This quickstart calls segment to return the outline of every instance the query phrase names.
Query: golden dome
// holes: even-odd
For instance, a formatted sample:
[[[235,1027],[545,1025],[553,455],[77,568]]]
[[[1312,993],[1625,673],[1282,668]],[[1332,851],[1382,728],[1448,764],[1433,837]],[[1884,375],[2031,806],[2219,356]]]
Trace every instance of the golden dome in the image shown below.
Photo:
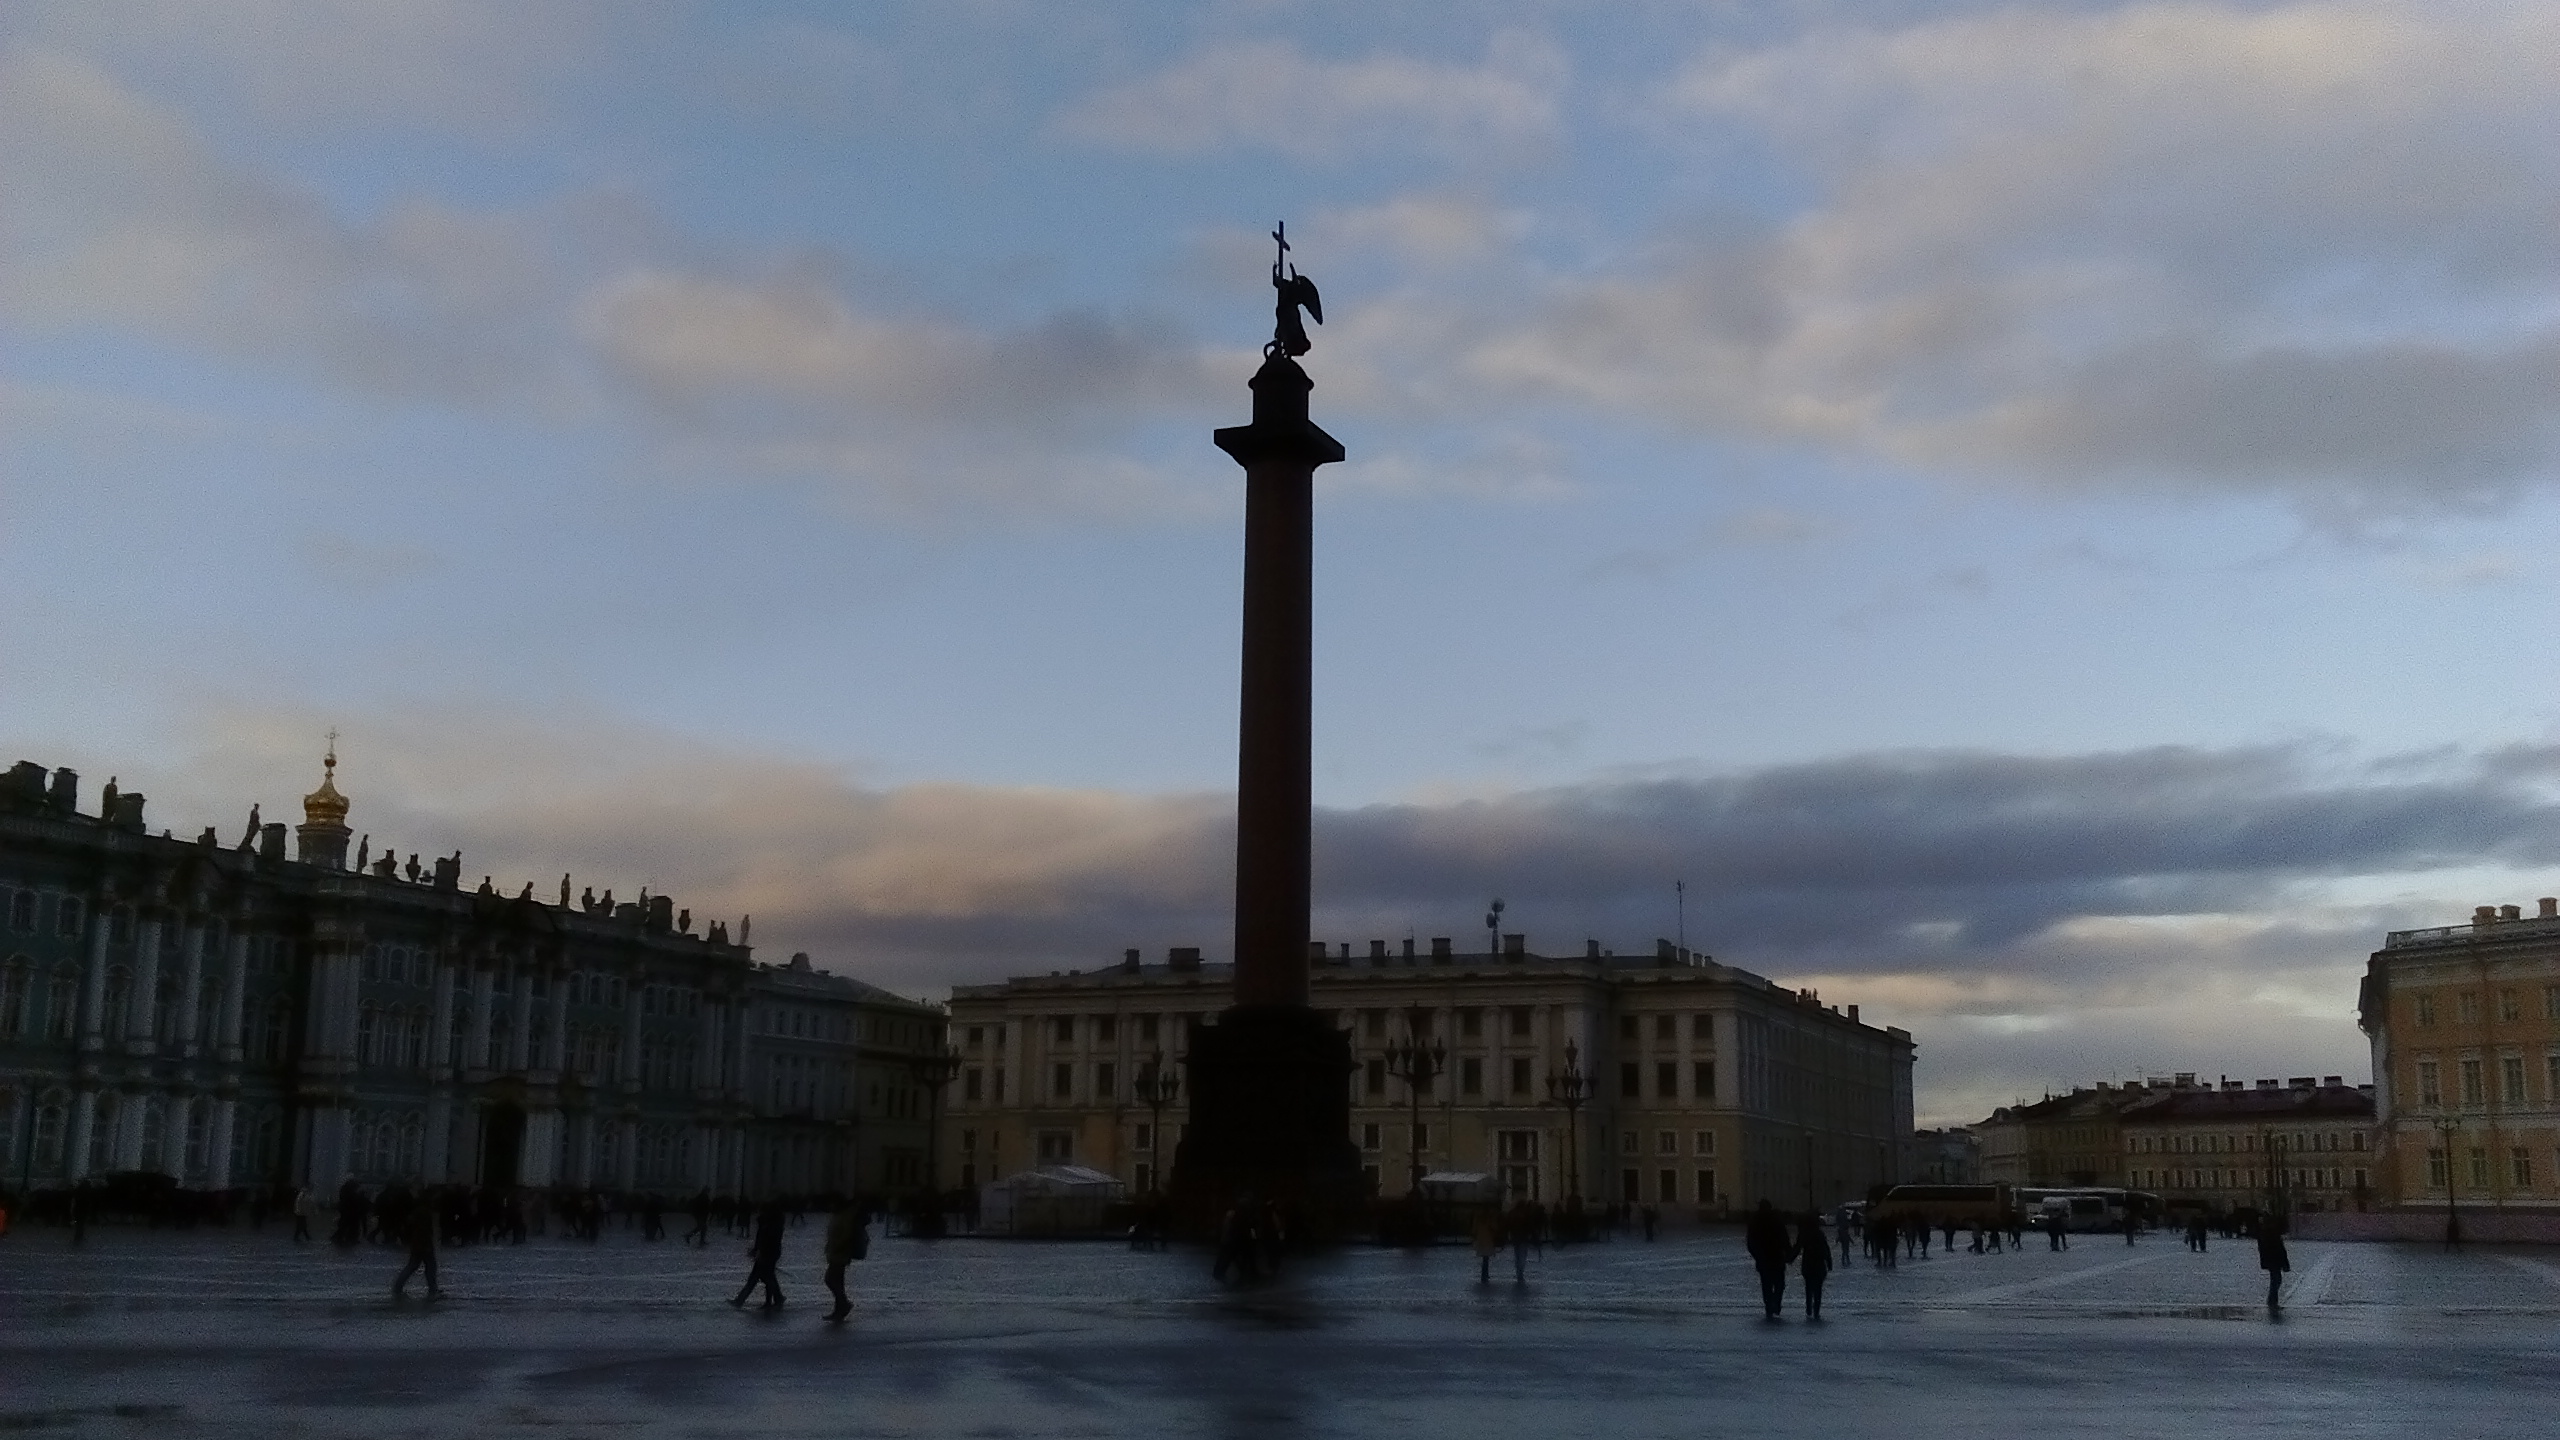
[[[314,826],[343,826],[351,804],[334,786],[334,737],[324,761],[324,778],[320,788],[304,797],[303,802],[307,824]]]

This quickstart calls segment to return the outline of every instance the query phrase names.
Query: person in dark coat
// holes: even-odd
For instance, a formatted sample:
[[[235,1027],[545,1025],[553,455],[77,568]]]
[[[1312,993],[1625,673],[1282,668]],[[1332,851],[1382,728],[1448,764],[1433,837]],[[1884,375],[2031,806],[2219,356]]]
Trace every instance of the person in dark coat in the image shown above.
[[[2268,1276],[2267,1307],[2271,1315],[2280,1313],[2281,1289],[2284,1277],[2290,1268],[2288,1251],[2283,1238],[2281,1222],[2275,1215],[2265,1215],[2259,1219],[2256,1235],[2259,1263]]]
[[[762,1308],[779,1308],[785,1300],[778,1284],[777,1268],[781,1253],[786,1217],[779,1203],[769,1202],[757,1212],[750,1253],[753,1264],[747,1280],[732,1301],[733,1308],[743,1308],[747,1297],[760,1282],[767,1294]]]
[[[417,1202],[402,1214],[397,1236],[406,1246],[406,1262],[393,1283],[392,1294],[395,1299],[402,1298],[411,1275],[423,1269],[429,1300],[440,1298],[442,1293],[438,1284],[436,1254],[436,1218],[432,1205]]]
[[[1797,1257],[1786,1223],[1769,1200],[1762,1199],[1749,1222],[1745,1234],[1746,1250],[1757,1270],[1766,1317],[1773,1321],[1780,1319],[1786,1285],[1786,1266]]]
[[[1809,1212],[1801,1219],[1796,1247],[1799,1252],[1806,1318],[1810,1321],[1821,1321],[1822,1292],[1827,1275],[1832,1267],[1829,1243],[1823,1232],[1821,1219],[1817,1213]]]

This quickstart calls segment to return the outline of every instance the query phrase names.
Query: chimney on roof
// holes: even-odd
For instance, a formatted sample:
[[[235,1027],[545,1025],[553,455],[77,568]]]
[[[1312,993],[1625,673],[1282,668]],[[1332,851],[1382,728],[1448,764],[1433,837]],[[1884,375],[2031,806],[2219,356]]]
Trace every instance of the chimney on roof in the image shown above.
[[[1320,966],[1327,960],[1327,947],[1325,942],[1318,940],[1309,940],[1308,945],[1308,957],[1311,964]]]
[[[1595,939],[1588,939],[1586,943],[1586,959],[1601,959],[1601,943]]]
[[[1848,1006],[1846,1011],[1848,1019],[1855,1024],[1860,1022],[1860,1006],[1853,1003]]]
[[[2484,926],[2494,923],[2497,912],[2494,906],[2483,905],[2475,907],[2473,923],[2476,926]]]
[[[1370,945],[1369,957],[1374,967],[1384,965],[1388,957],[1387,946],[1385,940],[1371,940]]]
[[[1141,970],[1141,951],[1136,948],[1129,948],[1124,951],[1121,969],[1125,972],[1134,974]]]
[[[2331,1089],[2343,1087],[2343,1077],[2338,1075],[2329,1075],[2322,1077],[2322,1087]]]
[[[2560,919],[2560,897],[2541,897],[2538,902],[2538,919]]]
[[[2521,911],[2518,905],[2509,904],[2500,907],[2500,916],[2502,920],[2513,921],[2521,919]]]
[[[1525,957],[1525,935],[1518,933],[1503,933],[1502,938],[1502,954],[1505,961],[1518,960]]]
[[[2254,1088],[2261,1090],[2275,1090],[2280,1088],[2278,1080],[2271,1078],[2261,1078],[2254,1081]]]
[[[1431,957],[1434,964],[1449,964],[1452,956],[1452,941],[1450,937],[1431,937]]]
[[[2220,1085],[2221,1090],[2228,1092],[2241,1091],[2245,1089],[2244,1083],[2224,1077]]]
[[[1416,953],[1415,948],[1415,939],[1409,936],[1402,941],[1402,957],[1409,964],[1414,958]]]
[[[2289,1088],[2297,1090],[2307,1090],[2315,1087],[2315,1077],[2307,1076],[2289,1077],[2287,1083]]]
[[[2177,1072],[2174,1076],[2174,1084],[2176,1088],[2192,1088],[2196,1082],[2196,1075],[2192,1072]]]
[[[1173,971],[1191,973],[1201,970],[1201,950],[1197,947],[1174,947],[1168,950],[1168,966]]]

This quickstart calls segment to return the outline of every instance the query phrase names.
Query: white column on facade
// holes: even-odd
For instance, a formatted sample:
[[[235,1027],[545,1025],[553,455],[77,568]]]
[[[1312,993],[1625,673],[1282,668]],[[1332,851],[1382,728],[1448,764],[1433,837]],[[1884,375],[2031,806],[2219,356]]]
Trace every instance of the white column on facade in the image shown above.
[[[207,1143],[206,1189],[225,1190],[231,1187],[231,1155],[236,1123],[237,1101],[228,1097],[218,1097],[213,1100]]]
[[[521,1073],[527,1070],[533,1017],[533,1000],[530,970],[519,967],[511,977],[511,1010],[506,1067],[510,1072]]]
[[[204,952],[207,939],[207,922],[202,915],[191,916],[183,932],[181,955],[181,987],[173,1029],[181,1055],[192,1058],[198,1050],[197,1018],[202,989]]]
[[[65,1175],[75,1181],[88,1175],[96,1115],[97,1092],[94,1087],[84,1086],[76,1091],[73,1101],[66,1156]]]
[[[553,974],[548,981],[548,1011],[543,1068],[555,1072],[566,1072],[569,1068],[569,1058],[566,1053],[566,1025],[569,1007],[565,976]]]
[[[472,971],[473,999],[465,1047],[464,1070],[469,1071],[491,1069],[488,1054],[493,1022],[495,971],[490,965],[482,964]]]
[[[113,1169],[123,1173],[142,1169],[145,1120],[156,1104],[157,1097],[147,1092],[127,1090],[116,1107],[116,1128],[112,1140]]]
[[[451,1147],[453,1070],[451,1058],[455,992],[460,978],[448,958],[439,955],[434,965],[431,982],[432,994],[427,1061],[431,1087],[425,1113],[421,1161],[422,1181],[428,1184],[448,1183]]]
[[[104,993],[114,908],[110,898],[102,893],[90,911],[88,957],[83,979],[79,1049],[83,1052],[95,1052],[102,1048]]]
[[[142,911],[137,927],[132,981],[124,1017],[126,1048],[131,1054],[150,1054],[156,1049],[154,1025],[163,920],[159,910],[153,906]]]
[[[252,937],[235,927],[228,948],[221,1001],[218,1034],[210,1040],[218,1059],[228,1064],[238,1064],[243,1056],[242,1025],[245,1001],[247,959]]]
[[[624,1022],[619,1044],[619,1082],[624,1091],[637,1091],[640,1082],[642,1052],[643,1014],[641,977],[634,975],[626,986]]]

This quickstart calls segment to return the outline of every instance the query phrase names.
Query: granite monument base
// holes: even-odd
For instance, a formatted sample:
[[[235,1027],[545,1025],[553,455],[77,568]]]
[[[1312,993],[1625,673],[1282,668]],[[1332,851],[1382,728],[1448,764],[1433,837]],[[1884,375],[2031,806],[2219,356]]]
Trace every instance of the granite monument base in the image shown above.
[[[1192,1237],[1211,1238],[1231,1205],[1246,1197],[1281,1207],[1295,1235],[1318,1241],[1337,1239],[1358,1224],[1367,1202],[1367,1185],[1350,1131],[1351,1042],[1320,1013],[1300,1005],[1231,1008],[1195,1034],[1188,1059],[1190,1104],[1187,1130],[1177,1150],[1171,1195],[1179,1227]]]

